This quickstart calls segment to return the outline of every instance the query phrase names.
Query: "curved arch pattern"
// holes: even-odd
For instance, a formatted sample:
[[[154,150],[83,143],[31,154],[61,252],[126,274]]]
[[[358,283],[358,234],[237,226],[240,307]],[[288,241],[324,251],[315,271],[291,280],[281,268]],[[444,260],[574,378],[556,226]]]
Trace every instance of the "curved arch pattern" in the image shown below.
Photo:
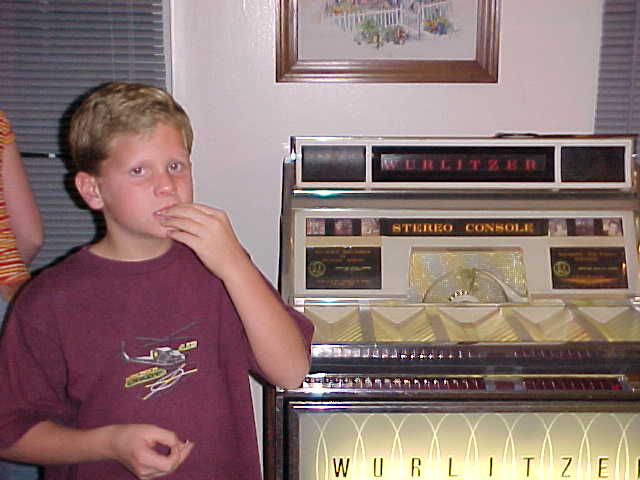
[[[395,413],[299,412],[300,436],[300,478],[320,480],[344,479],[351,480],[391,479],[396,480],[449,479],[546,480],[568,478],[580,480],[603,478],[614,478],[620,480],[637,480],[640,468],[640,413],[574,412],[553,412]]]

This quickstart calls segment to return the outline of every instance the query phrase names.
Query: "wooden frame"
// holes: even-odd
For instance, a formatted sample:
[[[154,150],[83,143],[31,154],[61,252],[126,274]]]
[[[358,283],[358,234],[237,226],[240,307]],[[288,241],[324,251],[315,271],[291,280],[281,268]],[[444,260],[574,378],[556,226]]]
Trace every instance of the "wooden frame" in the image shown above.
[[[478,0],[477,17],[477,31],[475,49],[475,59],[469,60],[301,60],[298,54],[298,0],[277,0],[276,73],[276,82],[333,82],[356,83],[424,83],[434,82],[447,83],[497,83],[498,77],[500,0]]]

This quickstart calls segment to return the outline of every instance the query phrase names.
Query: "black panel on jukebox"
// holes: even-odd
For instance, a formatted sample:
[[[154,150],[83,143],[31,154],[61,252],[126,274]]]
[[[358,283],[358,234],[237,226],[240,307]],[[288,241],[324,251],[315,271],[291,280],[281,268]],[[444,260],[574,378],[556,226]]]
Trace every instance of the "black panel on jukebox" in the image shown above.
[[[334,145],[328,146],[315,145],[311,146],[302,146],[302,181],[309,182],[339,182],[364,181],[366,173],[366,154],[364,146],[348,146]]]
[[[439,146],[417,147],[373,146],[372,151],[372,165],[373,181],[384,182],[554,182],[554,148],[545,146],[537,147]]]
[[[563,182],[624,182],[625,162],[625,148],[621,146],[601,147],[588,146],[574,147],[568,147],[564,146],[561,151],[561,177]]]

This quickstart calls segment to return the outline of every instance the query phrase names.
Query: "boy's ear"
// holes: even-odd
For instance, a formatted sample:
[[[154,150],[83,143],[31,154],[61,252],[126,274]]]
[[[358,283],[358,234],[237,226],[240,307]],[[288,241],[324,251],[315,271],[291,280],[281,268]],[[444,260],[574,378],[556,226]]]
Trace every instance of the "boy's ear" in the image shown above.
[[[98,184],[95,176],[83,171],[76,173],[75,180],[75,186],[85,202],[92,210],[100,210],[103,206],[103,202]]]

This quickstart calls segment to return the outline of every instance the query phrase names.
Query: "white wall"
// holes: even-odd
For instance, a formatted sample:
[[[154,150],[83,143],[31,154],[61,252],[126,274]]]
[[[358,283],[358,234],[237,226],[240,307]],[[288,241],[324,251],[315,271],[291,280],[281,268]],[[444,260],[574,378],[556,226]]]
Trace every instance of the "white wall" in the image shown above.
[[[379,135],[491,135],[498,131],[517,131],[559,133],[587,133],[592,131],[599,47],[602,0],[502,0],[499,83],[492,84],[275,84],[275,0],[173,0],[174,94],[190,113],[196,129],[194,155],[197,199],[228,210],[240,236],[256,262],[271,279],[276,279],[278,249],[277,222],[279,212],[281,163],[290,135],[364,134]]]
[[[277,274],[281,165],[290,135],[492,135],[498,131],[520,131],[544,133],[588,133],[592,132],[597,78],[602,0],[502,0],[499,82],[493,84],[275,84],[275,0],[172,0],[174,94],[191,115],[197,135],[193,154],[197,200],[227,210],[243,243],[266,276],[275,281]]]

